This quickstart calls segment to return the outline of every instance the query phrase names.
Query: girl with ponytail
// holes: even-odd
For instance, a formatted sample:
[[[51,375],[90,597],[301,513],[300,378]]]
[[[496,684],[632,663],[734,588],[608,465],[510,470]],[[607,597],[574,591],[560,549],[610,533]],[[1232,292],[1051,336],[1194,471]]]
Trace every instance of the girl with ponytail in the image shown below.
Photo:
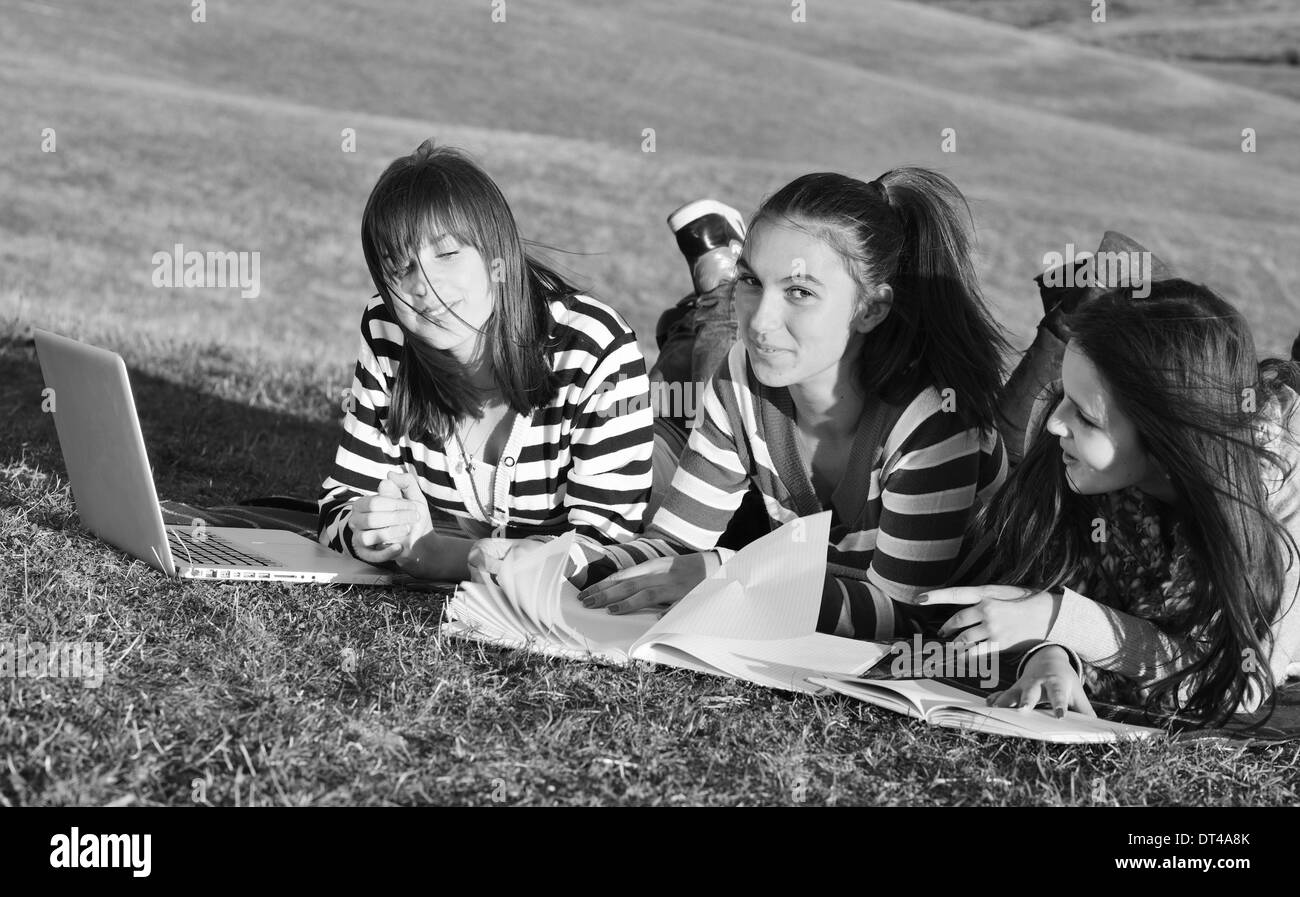
[[[760,493],[767,524],[774,526],[827,509],[834,511],[818,631],[870,640],[911,632],[922,622],[909,603],[915,594],[944,583],[957,566],[969,517],[1002,486],[1008,466],[995,420],[1006,342],[983,302],[970,258],[969,211],[962,195],[946,177],[924,168],[897,168],[868,183],[842,174],[816,173],[797,178],[760,206],[736,261],[734,285],[721,287],[735,307],[739,338],[713,372],[679,465],[643,539],[613,547],[571,576],[585,604],[619,613],[674,603],[726,558],[718,542],[749,489]]]

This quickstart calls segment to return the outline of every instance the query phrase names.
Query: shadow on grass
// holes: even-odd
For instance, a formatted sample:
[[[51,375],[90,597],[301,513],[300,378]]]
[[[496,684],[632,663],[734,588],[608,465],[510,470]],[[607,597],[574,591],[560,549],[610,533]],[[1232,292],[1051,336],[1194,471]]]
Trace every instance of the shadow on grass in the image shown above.
[[[197,505],[235,504],[246,498],[272,494],[290,494],[314,500],[331,465],[341,431],[340,422],[327,419],[329,405],[318,383],[289,384],[285,395],[302,397],[301,408],[266,409],[219,397],[142,371],[128,364],[129,376],[159,499],[174,499]],[[67,477],[52,416],[41,409],[44,384],[34,346],[24,340],[0,341],[0,404],[7,423],[0,431],[0,464],[10,466],[19,463],[66,481]],[[0,505],[14,505],[13,496],[0,494]]]

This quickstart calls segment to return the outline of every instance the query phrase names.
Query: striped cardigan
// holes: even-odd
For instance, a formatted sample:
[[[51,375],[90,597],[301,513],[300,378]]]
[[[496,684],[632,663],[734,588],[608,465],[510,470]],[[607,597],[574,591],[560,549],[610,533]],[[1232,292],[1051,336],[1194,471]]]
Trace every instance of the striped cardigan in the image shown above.
[[[964,427],[957,415],[945,409],[939,392],[932,385],[915,394],[875,449],[864,445],[869,409],[850,457],[850,469],[832,497],[831,534],[818,630],[848,637],[880,639],[913,632],[911,596],[945,583],[956,568],[966,543],[963,538],[970,516],[1001,487],[1007,476],[1007,460],[998,431]],[[765,388],[754,376],[742,344],[737,343],[706,389],[703,406],[667,496],[642,539],[605,549],[603,558],[573,570],[571,578],[581,589],[614,572],[655,557],[716,550],[724,560],[730,553],[715,546],[751,483],[760,491],[773,526],[822,509],[799,457],[789,390]]]
[[[379,483],[393,470],[414,472],[436,518],[448,514],[471,536],[487,535],[488,526],[498,536],[511,538],[556,536],[572,528],[585,548],[594,552],[599,545],[631,539],[641,528],[651,485],[652,415],[645,364],[632,330],[618,313],[598,300],[581,295],[549,301],[551,366],[560,385],[553,401],[525,416],[510,411],[514,424],[497,466],[493,519],[480,527],[482,511],[468,507],[450,472],[459,455],[454,440],[444,448],[404,436],[394,443],[383,431],[405,335],[379,296],[372,297],[362,316],[360,349],[341,441],[319,501],[319,542],[352,556],[351,505],[359,497],[377,494]]]

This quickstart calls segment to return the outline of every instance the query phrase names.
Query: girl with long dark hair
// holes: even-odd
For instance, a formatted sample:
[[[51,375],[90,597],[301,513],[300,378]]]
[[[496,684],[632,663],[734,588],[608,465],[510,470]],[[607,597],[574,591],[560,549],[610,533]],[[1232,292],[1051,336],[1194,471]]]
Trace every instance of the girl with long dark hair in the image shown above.
[[[640,530],[651,483],[652,423],[645,364],[631,329],[615,310],[569,286],[558,274],[526,253],[509,205],[492,179],[462,152],[427,141],[412,154],[395,160],[375,183],[362,218],[362,246],[377,293],[361,316],[362,341],[352,389],[345,405],[345,432],[319,502],[321,542],[371,563],[391,562],[420,579],[457,580],[469,577],[467,558],[475,540],[491,535],[505,538],[548,537],[573,528],[585,549],[632,538]],[[454,519],[462,534],[450,534],[432,525],[437,512]]]
[[[921,598],[926,603],[971,603],[944,624],[957,642],[1006,650],[1032,649],[1014,686],[996,698],[998,705],[1034,707],[1042,697],[1057,707],[1091,712],[1087,695],[1216,722],[1236,711],[1255,711],[1300,657],[1300,612],[1294,609],[1300,577],[1300,492],[1296,422],[1300,369],[1292,360],[1258,360],[1249,326],[1230,304],[1203,286],[1172,278],[1154,284],[1144,300],[1121,288],[1084,303],[1064,321],[1068,340],[1058,386],[1041,405],[1052,410],[1041,430],[1031,423],[1024,459],[972,525],[991,542],[991,562],[979,579],[996,585],[942,589]]]
[[[717,544],[749,489],[757,490],[770,526],[827,509],[834,511],[818,630],[867,639],[913,631],[918,622],[908,599],[945,581],[957,565],[969,516],[1001,486],[1008,466],[994,418],[1006,342],[983,302],[970,258],[969,212],[961,193],[945,176],[923,168],[899,168],[868,182],[834,173],[805,174],[763,202],[745,238],[732,291],[740,338],[713,373],[679,465],[643,539],[608,548],[603,558],[572,574],[585,603],[619,613],[677,602],[728,555]]]

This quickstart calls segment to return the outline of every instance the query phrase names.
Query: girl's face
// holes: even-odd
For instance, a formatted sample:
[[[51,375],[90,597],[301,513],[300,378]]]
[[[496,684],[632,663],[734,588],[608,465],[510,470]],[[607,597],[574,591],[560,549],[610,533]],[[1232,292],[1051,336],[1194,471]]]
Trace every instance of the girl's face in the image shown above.
[[[751,229],[738,264],[734,296],[741,335],[757,380],[770,387],[806,385],[822,382],[834,389],[842,373],[850,374],[855,353],[848,350],[860,344],[862,335],[875,327],[887,314],[892,295],[889,287],[881,287],[869,302],[860,298],[862,291],[838,253],[819,238],[794,227],[763,220]]]
[[[1169,489],[1163,472],[1142,446],[1135,424],[1117,405],[1109,388],[1092,362],[1071,341],[1067,346],[1062,365],[1062,381],[1066,395],[1047,421],[1047,430],[1060,438],[1067,478],[1073,491],[1088,495],[1105,493],[1136,485],[1153,494],[1159,494]]]
[[[399,320],[406,332],[438,349],[450,351],[464,362],[471,361],[477,351],[478,342],[494,309],[494,293],[485,263],[477,249],[447,234],[423,241],[417,258],[393,260],[399,277],[395,306]]]

